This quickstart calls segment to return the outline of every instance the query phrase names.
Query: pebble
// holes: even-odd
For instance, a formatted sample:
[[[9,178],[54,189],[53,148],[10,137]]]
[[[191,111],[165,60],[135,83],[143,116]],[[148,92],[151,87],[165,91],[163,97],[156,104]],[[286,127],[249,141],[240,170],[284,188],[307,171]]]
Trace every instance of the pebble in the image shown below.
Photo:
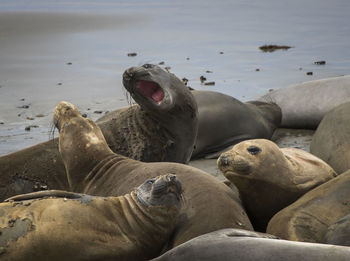
[[[137,55],[137,53],[128,53],[127,56],[132,57],[138,56]]]
[[[211,86],[215,85],[215,82],[208,82],[204,83],[204,85]]]
[[[317,61],[313,63],[316,65],[325,65],[326,63],[326,61]]]
[[[313,72],[307,72],[306,75],[313,75]]]

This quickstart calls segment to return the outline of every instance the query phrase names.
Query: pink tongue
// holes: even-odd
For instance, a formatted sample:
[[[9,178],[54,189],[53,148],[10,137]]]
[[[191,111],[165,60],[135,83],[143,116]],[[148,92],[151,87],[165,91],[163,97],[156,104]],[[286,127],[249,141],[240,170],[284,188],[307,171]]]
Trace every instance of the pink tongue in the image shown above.
[[[152,95],[152,99],[157,102],[158,102],[158,103],[162,101],[164,97],[164,95],[161,89],[157,89]]]

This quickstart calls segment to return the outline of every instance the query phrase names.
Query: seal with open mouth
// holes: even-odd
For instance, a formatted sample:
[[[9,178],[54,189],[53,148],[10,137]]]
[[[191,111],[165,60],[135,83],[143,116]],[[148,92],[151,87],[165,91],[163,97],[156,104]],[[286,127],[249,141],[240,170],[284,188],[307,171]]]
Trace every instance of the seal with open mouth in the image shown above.
[[[52,260],[147,260],[158,255],[170,236],[175,225],[181,205],[181,183],[177,180],[175,175],[169,174],[147,180],[141,185],[130,193],[120,197],[99,197],[57,190],[52,190],[19,195],[9,199],[7,203],[0,203],[0,212],[7,214],[0,216],[0,226],[1,232],[0,236],[1,258],[5,260],[29,261]]]
[[[126,89],[138,104],[111,112],[97,121],[109,145],[113,151],[131,158],[148,162],[162,161],[188,163],[193,150],[198,127],[197,106],[192,94],[176,76],[163,70],[158,66],[146,64],[140,67],[133,67],[125,71],[123,81]],[[0,157],[0,199],[3,200],[16,194],[27,193],[43,189],[58,189],[65,190],[69,188],[65,170],[61,157],[58,151],[58,140],[54,139],[11,154]]]

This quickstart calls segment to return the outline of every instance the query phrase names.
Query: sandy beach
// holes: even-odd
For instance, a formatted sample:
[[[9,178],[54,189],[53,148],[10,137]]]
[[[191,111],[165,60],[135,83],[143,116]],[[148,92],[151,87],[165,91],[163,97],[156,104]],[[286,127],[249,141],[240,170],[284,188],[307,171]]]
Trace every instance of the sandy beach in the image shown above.
[[[279,0],[256,1],[152,1],[90,1],[79,2],[31,1],[8,0],[0,2],[0,156],[50,139],[52,110],[59,101],[65,100],[73,103],[90,118],[97,119],[107,112],[128,105],[121,79],[123,71],[130,66],[153,63],[167,67],[180,78],[186,77],[193,88],[223,92],[244,101],[253,99],[266,93],[271,89],[276,89],[300,82],[347,74],[350,72],[350,25],[348,21],[350,5],[347,0],[326,1],[321,3],[315,0],[288,2],[288,8]],[[280,142],[281,146],[307,146],[311,136],[308,132],[306,136],[297,134]],[[258,47],[265,44],[285,44],[293,48],[270,53],[263,53]],[[193,166],[202,167],[214,174],[219,174],[214,160],[192,162]],[[200,83],[200,76],[204,76],[216,85],[207,86]],[[314,61],[325,60],[326,65],[315,65]],[[136,57],[127,55],[136,52]]]

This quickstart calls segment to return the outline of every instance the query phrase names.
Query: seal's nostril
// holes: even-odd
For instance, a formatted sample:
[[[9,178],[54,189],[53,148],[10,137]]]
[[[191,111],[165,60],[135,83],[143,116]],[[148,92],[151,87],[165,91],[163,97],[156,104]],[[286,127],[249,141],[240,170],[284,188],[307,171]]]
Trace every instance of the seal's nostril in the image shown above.
[[[220,164],[223,166],[229,165],[229,161],[227,157],[225,156],[224,156],[220,158]]]
[[[168,181],[173,182],[176,180],[176,175],[172,174],[169,174],[167,175]]]

